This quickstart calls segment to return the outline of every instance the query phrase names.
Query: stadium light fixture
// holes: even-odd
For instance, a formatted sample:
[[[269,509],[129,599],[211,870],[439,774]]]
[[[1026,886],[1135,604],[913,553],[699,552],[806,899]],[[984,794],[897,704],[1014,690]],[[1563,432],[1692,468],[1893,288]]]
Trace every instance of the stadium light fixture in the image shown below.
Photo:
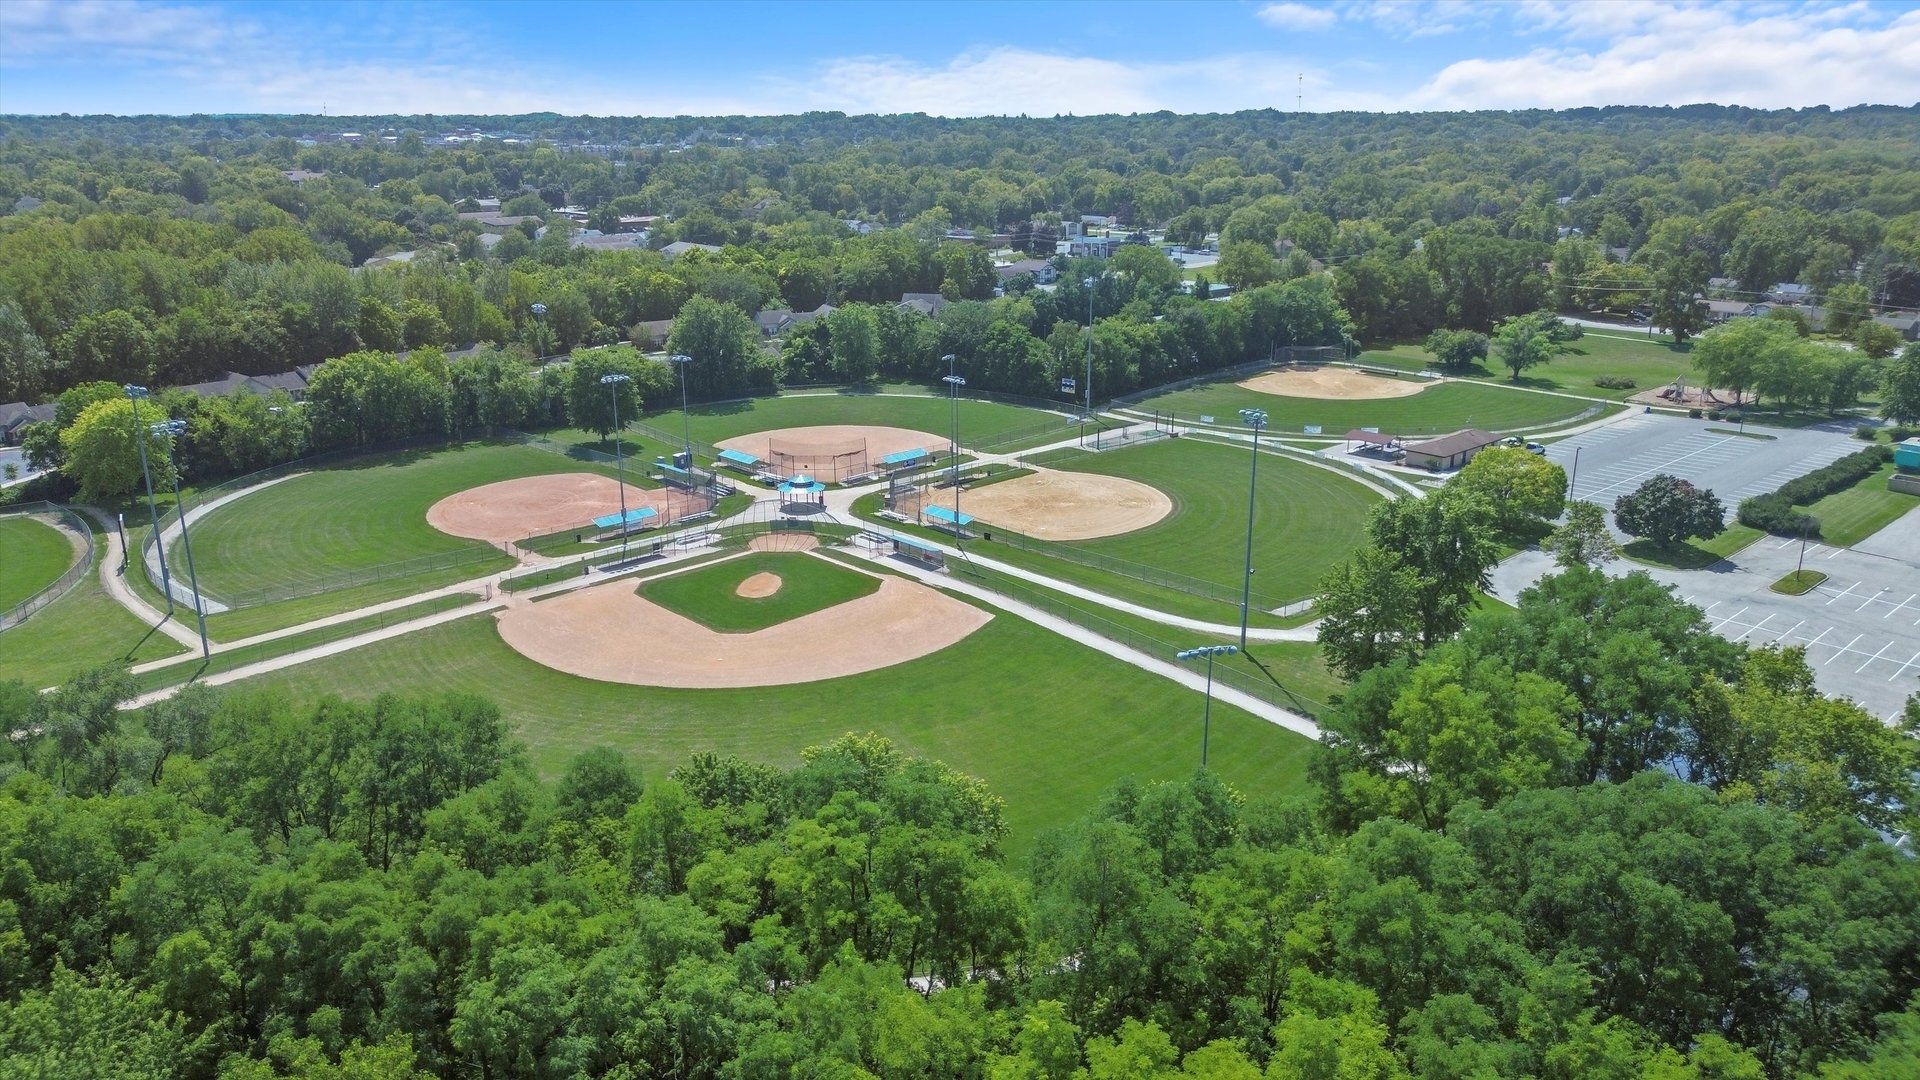
[[[1083,441],[1086,426],[1091,424],[1093,418],[1092,403],[1092,384],[1091,371],[1092,367],[1094,288],[1098,278],[1094,276],[1088,276],[1081,281],[1087,294],[1088,310],[1087,339],[1085,362],[1085,419],[1082,430]]]
[[[203,651],[203,660],[210,660],[210,644],[206,630],[204,604],[197,580],[188,527],[188,518],[179,486],[179,472],[176,455],[173,476],[173,486],[182,534],[183,547],[186,555],[197,623]],[[150,430],[154,436],[170,438],[169,446],[173,447],[171,440],[185,433],[188,425],[184,420],[175,419],[151,425]],[[164,536],[157,544],[164,547]]]
[[[544,337],[542,324],[549,308],[543,303],[535,303],[530,306],[530,311],[535,320],[536,343],[536,361],[542,361],[544,357]]]
[[[687,366],[695,360],[692,356],[685,354],[673,354],[667,359],[679,369],[683,403],[683,451],[686,456],[686,467],[691,473],[692,467],[692,459],[690,435],[690,423],[688,417],[688,405],[686,375]]]
[[[1253,528],[1257,482],[1257,468],[1260,432],[1268,423],[1268,413],[1261,409],[1242,409],[1239,416],[1253,431],[1249,492],[1240,633],[1240,648],[1244,650],[1247,644],[1249,618],[1253,544]]]
[[[958,390],[966,384],[966,380],[955,373],[954,369],[957,359],[955,354],[949,353],[941,357],[949,366],[949,374],[942,379],[949,386],[951,436],[950,441],[950,458],[952,463],[956,543],[964,532],[960,522],[960,465],[958,440],[957,397]]]
[[[126,383],[124,390],[132,405],[134,426],[150,512],[150,519],[162,580],[162,590],[166,600],[166,617],[174,615],[174,600],[170,586],[170,576],[165,556],[165,545],[160,542],[160,528],[156,502],[152,486],[146,444],[147,429],[141,424],[139,402],[151,396],[148,387]]]
[[[1176,654],[1176,660],[1189,661],[1205,658],[1207,662],[1205,701],[1203,708],[1203,735],[1201,769],[1206,769],[1208,765],[1208,745],[1210,734],[1210,720],[1211,688],[1213,676],[1213,667],[1216,657],[1235,654],[1238,650],[1234,645],[1216,645],[1196,648],[1182,651]]]
[[[618,410],[618,386],[631,381],[631,377],[624,373],[610,373],[600,376],[600,382],[609,388],[612,405],[617,484],[619,491],[619,500],[621,539],[621,563],[626,559],[629,525],[626,507],[622,447]]]

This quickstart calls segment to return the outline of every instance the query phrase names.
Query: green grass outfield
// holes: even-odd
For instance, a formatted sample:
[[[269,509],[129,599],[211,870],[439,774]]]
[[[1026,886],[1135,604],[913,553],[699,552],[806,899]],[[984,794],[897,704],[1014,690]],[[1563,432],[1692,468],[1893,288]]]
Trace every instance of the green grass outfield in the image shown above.
[[[577,678],[537,664],[501,642],[490,617],[463,619],[410,636],[247,680],[242,686],[284,689],[295,694],[470,691],[497,699],[543,775],[555,776],[575,753],[597,745],[618,748],[655,780],[703,749],[782,766],[796,766],[802,749],[853,731],[873,731],[893,739],[905,752],[932,757],[985,779],[1006,800],[1013,852],[1024,854],[1039,831],[1066,823],[1093,809],[1100,794],[1122,776],[1150,780],[1187,776],[1198,765],[1202,700],[1198,694],[1003,613],[962,642],[920,660],[848,678],[790,686],[727,690],[680,690],[639,687]],[[1212,721],[1210,762],[1222,777],[1252,797],[1300,791],[1312,743],[1216,701]]]
[[[1554,357],[1548,363],[1528,369],[1517,384],[1509,382],[1511,373],[1491,357],[1456,377],[1619,400],[1670,384],[1677,378],[1690,375],[1691,344],[1676,345],[1666,338],[1640,336],[1625,327],[1616,332],[1587,328],[1582,338],[1570,343],[1571,351]],[[1434,365],[1434,357],[1416,342],[1365,351],[1355,359],[1360,363],[1418,373]],[[1635,379],[1636,387],[1610,389],[1594,386],[1594,378],[1609,375]]]
[[[14,627],[0,633],[0,680],[21,679],[34,689],[55,685],[90,667],[109,662],[137,663],[184,653],[185,648],[163,633],[153,632],[106,593],[97,576],[98,564],[106,548],[97,544],[94,572],[61,598]],[[192,625],[190,613],[182,625]]]
[[[428,525],[425,514],[440,499],[475,486],[535,475],[588,471],[612,476],[612,467],[581,463],[560,455],[515,444],[478,444],[381,455],[302,475],[245,495],[191,525],[193,551],[201,584],[209,596],[229,603],[261,590],[334,584],[325,594],[243,608],[209,617],[209,634],[226,641],[479,576],[513,566],[513,560],[484,542],[447,535]],[[185,568],[184,553],[177,542],[170,550],[170,565]]]
[[[1210,415],[1221,425],[1240,426],[1239,409],[1260,408],[1269,413],[1269,430],[1276,434],[1299,434],[1307,425],[1319,425],[1327,436],[1336,438],[1355,428],[1376,427],[1385,432],[1410,436],[1443,433],[1470,427],[1499,432],[1540,428],[1572,420],[1600,404],[1567,397],[1472,382],[1440,383],[1407,397],[1354,400],[1316,399],[1280,396],[1245,389],[1224,380],[1141,400],[1137,408],[1172,412],[1182,424]]]
[[[721,633],[750,633],[874,593],[881,583],[877,578],[802,553],[756,552],[688,572],[666,576],[641,583],[637,592],[646,599]],[[781,579],[780,589],[768,597],[750,598],[739,596],[736,589],[746,579],[760,573],[772,573]]]
[[[1061,454],[1051,468],[1130,478],[1162,490],[1175,502],[1171,515],[1146,529],[1107,538],[1071,543],[1077,549],[1172,570],[1212,582],[1239,585],[1244,571],[1250,450],[1190,439],[1163,439],[1114,451]],[[1366,487],[1329,470],[1273,453],[1263,453],[1259,463],[1253,527],[1254,592],[1288,602],[1308,595],[1328,569],[1361,543],[1364,519],[1381,497]]]
[[[0,519],[0,613],[28,599],[60,578],[78,559],[72,540],[61,530],[28,516],[10,516]]]
[[[938,435],[943,446],[951,427],[949,401],[940,397],[887,394],[827,393],[796,394],[694,406],[687,419],[693,441],[710,445],[728,438],[783,428],[826,425],[865,425],[898,427]],[[1035,443],[1072,437],[1076,429],[1063,416],[1038,409],[964,399],[958,402],[961,446],[976,447],[1031,433],[1033,437],[1019,441]],[[651,414],[643,420],[658,429],[673,434],[681,431],[681,418],[678,409]]]

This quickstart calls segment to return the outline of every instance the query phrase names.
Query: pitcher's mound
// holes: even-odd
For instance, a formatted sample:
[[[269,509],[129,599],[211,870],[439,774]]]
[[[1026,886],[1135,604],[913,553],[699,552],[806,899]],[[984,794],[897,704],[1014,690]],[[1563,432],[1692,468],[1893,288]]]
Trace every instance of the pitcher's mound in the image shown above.
[[[428,523],[438,530],[452,535],[494,542],[514,541],[573,528],[591,532],[593,518],[620,512],[620,484],[612,478],[593,473],[577,472],[527,477],[488,484],[458,492],[435,503],[427,512]],[[699,501],[679,491],[669,489],[645,490],[628,484],[624,498],[629,509],[652,506],[669,521],[695,506]]]
[[[1143,529],[1165,518],[1173,509],[1172,500],[1160,490],[1135,480],[1105,475],[1042,469],[1031,475],[1004,481],[963,493],[960,510],[982,522],[1022,532],[1036,539],[1068,541],[1096,539]],[[955,496],[950,488],[936,492],[928,503],[953,508]]]
[[[736,595],[749,599],[757,599],[769,597],[778,592],[782,585],[782,580],[778,575],[768,572],[760,572],[752,575],[741,582],[736,588]]]
[[[1411,396],[1428,388],[1432,383],[1382,377],[1344,368],[1317,367],[1276,370],[1239,382],[1239,387],[1257,392],[1279,396],[1318,399],[1375,399]]]
[[[757,687],[821,681],[880,669],[925,656],[961,641],[992,619],[992,615],[918,583],[884,576],[875,593],[748,634],[722,634],[643,599],[627,581],[616,581],[497,613],[498,633],[513,649],[546,666],[589,679],[655,687],[690,688]]]

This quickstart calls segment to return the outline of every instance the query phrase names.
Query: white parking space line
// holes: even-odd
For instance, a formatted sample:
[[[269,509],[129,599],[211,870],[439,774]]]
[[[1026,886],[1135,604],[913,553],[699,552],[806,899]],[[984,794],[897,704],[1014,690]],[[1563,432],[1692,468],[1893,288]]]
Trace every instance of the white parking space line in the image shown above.
[[[1587,497],[1591,498],[1603,495],[1615,487],[1623,487],[1637,479],[1664,471],[1682,462],[1699,456],[1733,441],[1734,436],[1727,436],[1720,440],[1689,452],[1672,456],[1657,464],[1640,470],[1631,472],[1623,478],[1588,493]],[[1622,467],[1631,468],[1629,463],[1623,463]]]
[[[1836,547],[1825,557],[1829,560],[1834,557],[1849,549]]]
[[[1719,624],[1714,627],[1713,632],[1717,634],[1727,624],[1736,620],[1750,608],[1744,607],[1737,612],[1721,620]]]
[[[1883,588],[1868,598],[1855,612],[1863,611],[1870,605],[1878,600],[1881,594],[1888,590]]]
[[[1920,597],[1920,592],[1909,596],[1907,599],[1902,601],[1889,611],[1883,618],[1889,617],[1893,614],[1904,608],[1906,604],[1911,602],[1915,599]]]
[[[1806,647],[1810,653],[1813,648],[1820,643],[1820,640],[1823,639],[1826,633],[1830,632],[1831,627],[1822,630],[1817,637],[1809,641]]]
[[[1845,596],[1858,586],[1859,582],[1855,582],[1849,584],[1841,593],[1837,594],[1827,601],[1828,606]]]
[[[1916,662],[1920,660],[1920,652],[1916,652],[1909,660],[1899,666],[1892,675],[1888,676],[1887,681],[1892,681],[1901,675],[1910,667],[1915,666]]]
[[[1860,665],[1856,670],[1856,674],[1864,670],[1864,668],[1879,659],[1888,649],[1892,647],[1892,642],[1889,642],[1871,657]]]
[[[1803,619],[1792,627],[1780,635],[1776,637],[1775,642],[1777,644],[1783,641],[1790,636],[1804,624],[1805,620]]]
[[[1823,666],[1830,663],[1840,655],[1845,653],[1851,650],[1853,644],[1857,643],[1864,634],[1859,634],[1846,645],[1840,647],[1836,653],[1826,661],[1823,662]]]
[[[1736,642],[1744,640],[1747,635],[1756,630],[1762,629],[1772,616],[1771,612],[1764,617],[1760,623],[1747,626],[1739,635],[1732,640]]]
[[[1703,614],[1711,612],[1716,607],[1720,605],[1723,601],[1716,601],[1704,609],[1703,610]]]

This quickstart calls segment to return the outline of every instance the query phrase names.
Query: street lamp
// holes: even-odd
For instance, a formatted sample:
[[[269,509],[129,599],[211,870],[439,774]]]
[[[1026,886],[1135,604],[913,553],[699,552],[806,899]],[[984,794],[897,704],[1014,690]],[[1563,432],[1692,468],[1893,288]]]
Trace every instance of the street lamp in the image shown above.
[[[690,423],[688,417],[686,367],[695,359],[687,354],[673,354],[667,359],[679,369],[683,403],[683,450],[686,458],[684,467],[692,472],[692,459],[690,435]]]
[[[1210,721],[1211,687],[1215,657],[1235,654],[1238,650],[1232,645],[1215,645],[1186,650],[1176,654],[1176,658],[1182,661],[1189,661],[1204,657],[1207,661],[1205,701],[1203,708],[1203,737],[1201,766],[1203,770],[1207,768],[1208,760],[1208,745],[1210,734]]]
[[[1085,423],[1083,424],[1082,435],[1084,440],[1085,425],[1092,423],[1092,387],[1091,370],[1093,339],[1093,314],[1094,288],[1097,278],[1090,276],[1083,279],[1082,283],[1087,294],[1088,308],[1088,331],[1085,362]]]
[[[950,441],[950,457],[952,463],[956,541],[964,533],[960,523],[960,466],[958,441],[957,398],[958,389],[966,385],[966,380],[954,373],[956,355],[950,353],[940,357],[949,364],[949,374],[942,379],[949,386],[951,436]]]
[[[176,498],[176,507],[181,525],[183,546],[186,555],[195,610],[203,652],[203,660],[210,660],[210,646],[205,623],[204,601],[198,586],[188,527],[188,518],[180,490],[176,455],[176,466],[173,473],[173,487]],[[176,419],[151,425],[150,430],[155,437],[166,435],[170,440],[184,433],[187,427],[186,421]],[[164,547],[164,535],[158,543]]]
[[[530,308],[531,313],[534,317],[536,334],[536,361],[540,361],[544,356],[544,346],[542,324],[548,309],[544,303],[533,303]]]
[[[161,539],[157,506],[152,486],[145,441],[147,432],[140,420],[139,402],[150,395],[147,387],[128,383],[123,389],[132,403],[133,415],[136,437],[150,511],[150,515],[162,580],[162,590],[166,600],[166,613],[169,618],[174,612],[174,601],[170,586],[170,577],[165,556],[165,546]]]
[[[1268,422],[1268,415],[1264,409],[1241,409],[1240,416],[1253,432],[1246,539],[1245,564],[1243,579],[1243,596],[1241,608],[1240,646],[1243,650],[1247,645],[1252,567],[1253,531],[1257,484],[1258,443],[1260,432]]]
[[[621,560],[624,564],[626,556],[629,525],[625,497],[623,458],[621,450],[620,425],[618,417],[618,386],[631,381],[631,377],[624,373],[608,373],[600,377],[601,384],[608,386],[612,405],[614,442],[616,458],[616,472],[619,491],[619,500],[621,539]]]

